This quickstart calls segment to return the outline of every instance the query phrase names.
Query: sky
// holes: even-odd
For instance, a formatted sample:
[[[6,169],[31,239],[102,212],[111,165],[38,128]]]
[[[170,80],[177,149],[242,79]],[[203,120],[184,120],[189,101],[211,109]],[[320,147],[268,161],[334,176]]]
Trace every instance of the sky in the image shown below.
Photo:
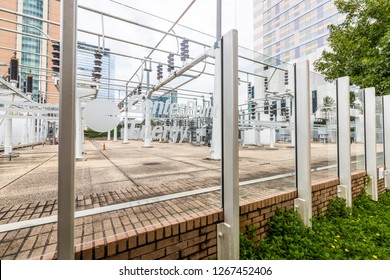
[[[79,5],[91,8],[99,12],[103,12],[167,32],[173,24],[141,12],[143,11],[175,22],[193,0],[98,0],[79,0]],[[113,52],[124,53],[131,56],[142,58],[150,55],[151,49],[141,47],[136,44],[153,47],[160,41],[164,34],[142,28],[136,25],[104,17],[103,24],[101,15],[79,8],[78,15],[78,25],[79,29],[100,33],[104,32],[105,36],[118,38],[135,43],[135,45],[117,42],[106,38],[104,42],[104,46]],[[177,25],[172,32],[178,35],[209,45],[214,45],[216,32],[216,12],[217,0],[196,0],[178,23],[203,32],[201,33]],[[222,0],[222,34],[226,33],[231,29],[238,29],[239,45],[253,50],[253,0]],[[140,60],[115,57],[116,63],[115,78],[127,80],[132,76],[141,64]],[[158,48],[170,52],[176,53],[180,51],[178,44],[182,41],[168,35]],[[199,88],[200,82],[205,91],[212,91],[212,77],[202,77],[199,81],[191,83],[185,86],[190,89]],[[78,32],[78,40],[97,45],[103,45],[103,40],[98,40],[97,36],[87,34],[83,32]],[[190,56],[195,57],[205,51],[205,47],[190,43]],[[155,51],[150,57],[155,61],[167,62],[167,53]],[[132,80],[135,81],[144,79],[140,70]],[[151,83],[156,83],[155,70],[151,75]],[[213,67],[206,65],[205,71],[214,72]],[[199,65],[195,70],[202,71],[205,65]],[[177,59],[174,65],[179,65]]]
[[[172,21],[176,21],[182,12],[188,7],[192,0],[147,0],[143,1],[137,0],[79,0],[79,5],[83,5],[122,17],[133,18],[141,22],[152,23],[149,17],[140,13],[135,13],[130,9],[117,3],[122,3],[131,7],[168,19]],[[252,48],[253,44],[253,0],[222,0],[222,33],[225,33],[234,28],[239,30],[239,44],[248,48]],[[189,10],[179,23],[210,34],[215,36],[216,32],[216,6],[217,0],[196,0]],[[92,28],[96,28],[97,22],[88,18],[80,19],[80,23],[88,25]],[[99,5],[95,5],[98,1]]]

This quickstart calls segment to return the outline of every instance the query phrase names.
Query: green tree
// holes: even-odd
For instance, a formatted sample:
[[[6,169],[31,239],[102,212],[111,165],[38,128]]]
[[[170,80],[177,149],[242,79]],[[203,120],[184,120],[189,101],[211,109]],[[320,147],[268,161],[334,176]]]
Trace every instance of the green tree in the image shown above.
[[[328,96],[325,96],[323,99],[323,106],[321,110],[321,111],[325,113],[326,119],[330,119],[330,114],[334,111],[335,107],[335,101],[332,97]]]
[[[390,0],[336,0],[335,4],[339,12],[345,15],[345,21],[339,25],[329,25],[330,35],[328,40],[330,45],[330,49],[323,51],[322,55],[314,64],[316,70],[326,76],[328,80],[333,80],[339,77],[346,76],[350,76],[351,82],[361,87],[375,87],[377,94],[390,94]]]

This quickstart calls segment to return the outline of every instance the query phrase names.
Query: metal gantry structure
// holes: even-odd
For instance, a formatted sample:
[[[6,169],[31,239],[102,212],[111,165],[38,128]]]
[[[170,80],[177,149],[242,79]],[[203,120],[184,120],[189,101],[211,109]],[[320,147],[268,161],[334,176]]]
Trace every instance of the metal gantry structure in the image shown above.
[[[54,40],[42,32],[42,36],[23,34],[51,42],[53,51],[50,57],[53,63],[52,69],[43,69],[60,91],[60,104],[49,104],[34,100],[30,91],[32,77],[28,77],[25,88],[18,78],[19,67],[16,56],[10,59],[10,73],[0,80],[0,118],[4,135],[4,156],[13,157],[12,121],[20,118],[25,120],[25,143],[32,145],[53,137],[53,144],[60,136],[59,161],[59,210],[58,221],[59,259],[72,259],[74,255],[74,177],[75,159],[82,159],[84,135],[83,109],[92,100],[99,98],[98,93],[100,89],[106,88],[115,92],[115,97],[109,101],[115,103],[121,111],[120,116],[122,123],[122,140],[125,145],[132,139],[143,139],[143,147],[152,148],[153,141],[177,143],[185,141],[193,144],[210,146],[209,159],[222,160],[223,205],[225,222],[218,226],[218,254],[221,259],[238,259],[238,145],[268,145],[273,150],[277,141],[287,142],[296,149],[296,184],[299,198],[295,202],[295,206],[303,218],[306,225],[311,224],[311,152],[310,147],[314,131],[326,131],[322,135],[330,135],[333,125],[337,125],[338,154],[339,196],[346,198],[349,206],[351,202],[351,170],[347,168],[351,160],[350,143],[351,139],[349,107],[349,79],[345,77],[337,80],[337,106],[322,104],[321,110],[314,110],[309,67],[307,62],[292,65],[285,63],[272,64],[262,55],[238,46],[237,31],[233,30],[222,37],[220,25],[221,13],[217,17],[217,35],[211,37],[207,43],[178,33],[173,30],[195,1],[193,0],[167,31],[93,8],[77,5],[77,1],[62,1],[62,37],[60,41]],[[366,143],[366,172],[372,178],[368,191],[377,200],[375,133],[367,133],[375,124],[375,89],[366,89],[365,109]],[[121,24],[134,26],[163,36],[154,46],[108,34],[105,29],[107,18]],[[77,72],[76,61],[77,32],[91,36],[99,41],[98,51],[88,49],[93,55],[93,70],[90,76]],[[133,73],[127,74],[130,79],[102,76],[102,56],[108,54],[138,62],[139,66]],[[76,21],[78,9],[101,17],[102,33],[78,28]],[[130,55],[124,51],[105,50],[109,43],[118,43],[149,51],[147,56]],[[383,125],[388,127],[390,104],[388,97],[383,97]],[[177,53],[160,45],[169,38],[180,42]],[[386,149],[385,166],[390,166],[390,149]],[[390,188],[390,174],[386,169],[385,186]],[[325,124],[312,125],[313,118],[325,120]],[[202,89],[189,87],[199,81],[205,85]],[[385,129],[384,141],[390,142],[389,129]],[[134,130],[144,125],[143,133],[135,135]],[[337,118],[330,119],[329,112],[337,112]],[[119,127],[114,127],[114,141]],[[218,13],[222,3],[218,0]]]
[[[139,60],[141,64],[125,85],[113,77],[103,77],[113,82],[108,85],[100,82],[101,74],[93,71],[93,78],[78,75],[78,97],[77,104],[78,119],[77,123],[81,123],[81,110],[89,100],[95,98],[99,89],[105,88],[118,90],[119,105],[125,113],[121,115],[124,121],[123,127],[128,127],[128,118],[137,118],[129,114],[125,116],[129,109],[122,104],[128,104],[127,98],[135,94],[143,94],[148,99],[166,99],[164,96],[185,97],[186,90],[185,85],[198,78],[205,75],[212,77],[218,75],[214,62],[205,61],[202,56],[195,59],[191,58],[189,54],[190,43],[209,49],[216,47],[199,41],[174,33],[173,29],[194,2],[191,3],[167,32],[156,28],[85,6],[79,6],[79,9],[101,16],[102,34],[79,28],[78,32],[96,36],[99,42],[102,42],[102,51],[109,40],[124,43],[146,49],[150,49],[149,55],[143,58],[117,52],[111,52],[109,54]],[[259,132],[267,128],[271,130],[270,134],[275,134],[274,130],[291,126],[285,120],[291,118],[281,118],[271,114],[280,110],[280,115],[285,115],[287,110],[276,108],[277,103],[271,105],[276,107],[271,111],[269,119],[264,117],[265,109],[260,105],[279,98],[280,94],[274,91],[266,94],[265,97],[251,98],[241,108],[244,113],[240,115],[240,135],[244,135],[246,130],[253,129]],[[104,33],[105,17],[124,23],[133,25],[163,35],[160,41],[153,47],[128,40],[124,40]],[[213,139],[219,143],[218,137],[219,131],[216,119],[212,120],[208,117],[201,118],[185,119],[186,123],[191,124],[191,129],[187,131],[188,135],[184,137],[198,145],[202,144],[211,145],[210,158],[221,159],[221,152],[216,145],[212,145]],[[54,83],[58,86],[60,50],[61,43],[52,39],[41,31],[42,36],[33,35],[44,40],[50,40],[53,48],[52,59],[54,65],[52,69],[45,69],[52,74]],[[249,71],[239,68],[239,72],[246,77],[240,77],[240,81],[250,83],[249,76],[259,79],[263,79],[265,84],[271,83],[275,72],[269,78],[259,72]],[[174,38],[181,41],[180,54],[165,50],[157,47],[167,38]],[[215,88],[206,92],[198,91],[193,92],[196,97],[196,103],[201,102],[215,103],[214,107],[218,110],[218,100],[210,94]],[[269,67],[276,71],[289,72],[281,67],[274,67],[256,59],[256,57],[239,55],[240,60]],[[160,65],[159,71],[160,82],[154,85],[150,85],[150,72],[155,64]],[[168,62],[154,61],[150,58],[154,51],[168,54]],[[165,123],[175,123],[184,119],[171,114],[165,117]],[[181,76],[189,79],[170,88],[165,86],[174,80]],[[150,146],[150,134],[151,130],[147,128],[143,137],[146,146]],[[162,65],[168,65],[168,79],[162,80]],[[76,152],[76,158],[82,158],[82,145],[77,143]],[[173,60],[175,56],[179,56],[183,66],[176,66]],[[147,60],[150,67],[145,75],[141,66],[145,64]],[[122,136],[124,144],[128,141],[128,131],[124,130]],[[193,68],[202,61],[204,65],[203,70],[199,71]],[[269,139],[271,145],[275,144],[275,136]],[[132,79],[140,75],[142,79],[137,82]],[[206,66],[213,67],[212,71],[206,70]],[[95,70],[99,69],[102,65],[95,65]],[[149,127],[149,117],[145,127]],[[82,129],[77,128],[78,132],[82,134]],[[218,76],[214,82],[218,85]],[[146,75],[148,82],[143,81]],[[100,56],[102,54],[94,53],[94,55]],[[126,97],[120,97],[122,92]]]

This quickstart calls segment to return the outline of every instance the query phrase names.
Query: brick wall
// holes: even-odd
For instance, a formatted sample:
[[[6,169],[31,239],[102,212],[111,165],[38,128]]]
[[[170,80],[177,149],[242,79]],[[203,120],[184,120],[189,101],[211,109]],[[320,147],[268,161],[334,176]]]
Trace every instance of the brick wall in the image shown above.
[[[352,198],[356,198],[360,193],[362,188],[363,189],[365,186],[365,180],[366,172],[364,171],[362,172],[360,172],[352,174],[351,178],[352,188]]]
[[[360,194],[362,188],[363,189],[365,186],[365,179],[364,177],[368,174],[364,171],[353,174],[351,177],[352,183],[352,197],[355,198]],[[378,190],[378,194],[382,194],[386,192],[386,190],[384,184],[384,179],[378,179],[377,182]],[[377,177],[379,177],[379,167],[377,170]]]
[[[245,233],[247,226],[253,225],[259,228],[254,232],[257,236],[258,240],[262,235],[263,237],[266,229],[267,222],[272,215],[274,215],[277,209],[294,209],[294,199],[298,197],[297,190],[293,190],[291,191],[285,192],[269,197],[265,197],[257,202],[244,205],[240,206],[240,231]]]
[[[182,217],[178,220],[127,232],[108,238],[81,245],[76,248],[76,259],[90,260],[95,259],[120,259],[124,260],[131,259],[170,259],[174,260],[197,259],[215,259],[217,252],[217,224],[223,221],[223,215],[222,208],[199,213],[186,217]],[[294,199],[298,197],[297,190],[291,190],[250,202],[240,201],[240,231],[245,232],[248,226],[253,225],[259,228],[255,232],[259,237],[264,236],[269,218],[279,209],[294,209]],[[330,199],[336,198],[339,179],[334,179],[312,185],[313,215],[317,215],[318,211],[325,212]],[[360,172],[352,175],[352,189],[353,197],[357,196],[364,187],[364,177],[367,172]],[[378,188],[380,193],[385,192],[383,179],[378,181]]]
[[[384,179],[380,179],[379,181],[379,178],[377,182],[378,190],[378,194],[382,194],[386,192],[386,191],[384,183]],[[379,167],[377,170],[377,177],[379,177]]]
[[[178,220],[131,231],[108,238],[81,245],[76,248],[76,259],[90,260],[94,259],[125,260],[136,260],[134,259],[147,260],[156,259],[169,260],[182,259],[180,260],[193,259],[199,259],[216,258],[217,247],[216,232],[216,228],[217,224],[224,220],[222,211],[215,210],[202,213]]]
[[[339,185],[339,179],[332,179],[327,181],[316,183],[316,184],[312,186],[312,207],[313,215],[317,215],[320,211],[320,213],[326,212],[329,202],[331,199],[335,199],[337,196],[337,185]]]

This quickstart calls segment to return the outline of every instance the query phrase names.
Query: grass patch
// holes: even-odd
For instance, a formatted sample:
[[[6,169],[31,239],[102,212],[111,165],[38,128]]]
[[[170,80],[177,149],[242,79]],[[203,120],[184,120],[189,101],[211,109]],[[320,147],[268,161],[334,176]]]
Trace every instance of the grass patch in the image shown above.
[[[305,227],[298,214],[293,211],[278,210],[268,223],[267,237],[256,244],[252,241],[255,228],[250,226],[246,234],[241,234],[240,241],[240,258],[245,260],[250,259],[281,260],[322,260],[331,259],[335,260],[354,259],[359,260],[390,259],[390,193],[379,195],[379,202],[373,202],[364,192],[354,201],[352,209],[345,207],[345,200],[339,198],[331,201],[327,213],[313,218],[312,223],[312,228]]]
[[[106,138],[108,137],[107,133],[109,132],[97,132],[89,128],[88,127],[85,131],[84,129],[84,135],[87,139],[102,138]],[[121,127],[122,126],[118,125],[117,130],[117,136],[119,139],[120,135]],[[114,136],[114,130],[111,130],[110,135],[111,138],[115,137]]]

